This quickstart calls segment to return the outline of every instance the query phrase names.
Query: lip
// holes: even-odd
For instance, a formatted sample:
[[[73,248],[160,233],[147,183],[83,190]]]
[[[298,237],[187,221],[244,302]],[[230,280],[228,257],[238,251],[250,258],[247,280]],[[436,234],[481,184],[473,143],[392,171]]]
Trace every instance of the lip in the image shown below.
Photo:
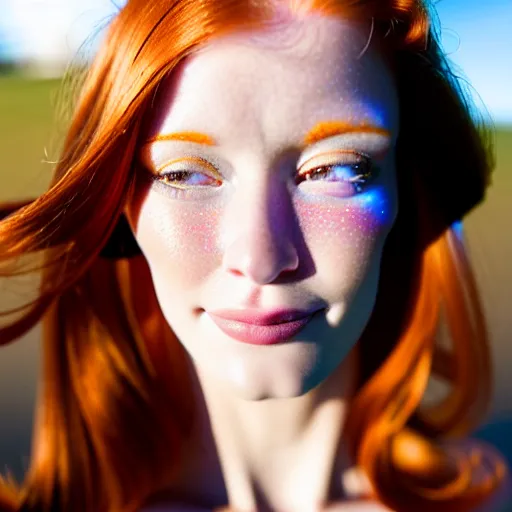
[[[302,330],[319,310],[309,311],[293,309],[276,309],[267,311],[259,310],[219,310],[207,312],[210,317],[220,330],[232,338],[243,343],[255,345],[271,345],[288,341]]]

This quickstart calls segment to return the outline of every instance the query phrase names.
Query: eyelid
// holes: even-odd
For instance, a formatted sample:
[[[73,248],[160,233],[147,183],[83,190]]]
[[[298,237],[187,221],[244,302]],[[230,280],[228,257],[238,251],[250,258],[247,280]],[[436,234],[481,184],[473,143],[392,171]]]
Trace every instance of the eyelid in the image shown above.
[[[302,156],[298,162],[300,167],[313,156],[317,157],[319,150],[323,154],[337,152],[347,152],[351,151],[371,159],[380,159],[386,155],[393,145],[394,138],[382,134],[372,133],[348,133],[346,134],[329,137],[304,148]],[[361,152],[353,149],[361,147]]]
[[[185,157],[175,158],[159,166],[156,170],[156,174],[161,175],[165,174],[163,171],[167,169],[174,164],[179,163],[186,163],[198,165],[202,168],[200,169],[176,169],[181,170],[193,172],[202,172],[202,170],[206,170],[216,179],[223,180],[221,175],[216,168],[216,167],[206,160],[200,157],[190,156],[192,157]],[[172,168],[169,172],[173,172]]]
[[[371,161],[371,157],[365,153],[352,150],[338,150],[334,151],[330,151],[316,155],[310,158],[300,165],[298,172],[299,176],[312,169],[319,167],[324,167],[339,164],[343,154],[345,156],[349,155],[353,157],[353,161],[347,163],[356,163],[364,159]]]

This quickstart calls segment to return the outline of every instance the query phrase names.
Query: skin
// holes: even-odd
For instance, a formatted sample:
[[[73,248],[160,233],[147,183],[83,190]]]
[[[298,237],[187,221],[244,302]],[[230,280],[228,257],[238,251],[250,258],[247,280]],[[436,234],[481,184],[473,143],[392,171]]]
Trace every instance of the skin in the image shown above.
[[[137,157],[142,165],[135,193],[125,212],[145,256],[163,314],[190,356],[190,371],[198,406],[198,423],[180,479],[169,492],[173,500],[211,510],[226,504],[236,510],[283,510],[296,512],[318,510],[330,502],[334,510],[351,497],[355,500],[343,510],[384,510],[380,505],[363,500],[371,491],[362,474],[352,467],[342,439],[347,407],[357,374],[357,342],[372,312],[377,290],[382,249],[397,212],[394,147],[398,131],[398,104],[391,74],[373,43],[366,49],[370,27],[333,18],[309,15],[286,22],[276,30],[239,34],[214,41],[186,60],[159,90],[146,139]],[[223,308],[265,310],[278,307],[320,310],[300,333],[287,342],[271,346],[248,345],[230,338],[211,321],[209,311]],[[319,123],[328,121],[353,128],[337,136],[327,131],[321,141],[313,142],[305,137]],[[191,510],[162,501],[149,510]],[[354,163],[363,161],[370,173],[363,181]],[[164,178],[161,174],[172,171],[189,172]],[[370,124],[381,131],[360,131]],[[316,172],[312,181],[302,177]]]

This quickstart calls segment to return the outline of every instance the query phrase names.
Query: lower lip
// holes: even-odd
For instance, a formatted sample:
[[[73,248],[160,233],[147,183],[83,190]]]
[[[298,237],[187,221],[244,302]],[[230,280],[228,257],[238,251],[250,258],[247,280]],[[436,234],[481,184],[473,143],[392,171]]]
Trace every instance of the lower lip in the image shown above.
[[[217,326],[222,331],[230,337],[240,342],[248,344],[261,346],[278,344],[288,341],[305,327],[313,317],[315,313],[296,320],[277,324],[267,325],[256,325],[234,320],[230,320],[209,314],[210,317]]]

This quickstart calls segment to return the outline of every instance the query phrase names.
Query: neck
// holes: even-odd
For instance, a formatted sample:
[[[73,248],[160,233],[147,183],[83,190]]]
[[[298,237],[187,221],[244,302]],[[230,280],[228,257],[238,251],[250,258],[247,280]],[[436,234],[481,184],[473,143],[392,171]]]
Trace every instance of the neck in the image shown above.
[[[198,416],[198,427],[194,442],[195,448],[185,478],[188,495],[208,497],[207,501],[227,502],[235,510],[247,511],[264,510],[290,510],[296,512],[316,510],[324,503],[342,498],[342,475],[349,465],[343,440],[343,429],[346,419],[348,402],[354,386],[357,353],[353,351],[342,364],[322,383],[306,394],[294,398],[248,401],[229,394],[223,386],[195,367],[197,402],[204,405]]]

